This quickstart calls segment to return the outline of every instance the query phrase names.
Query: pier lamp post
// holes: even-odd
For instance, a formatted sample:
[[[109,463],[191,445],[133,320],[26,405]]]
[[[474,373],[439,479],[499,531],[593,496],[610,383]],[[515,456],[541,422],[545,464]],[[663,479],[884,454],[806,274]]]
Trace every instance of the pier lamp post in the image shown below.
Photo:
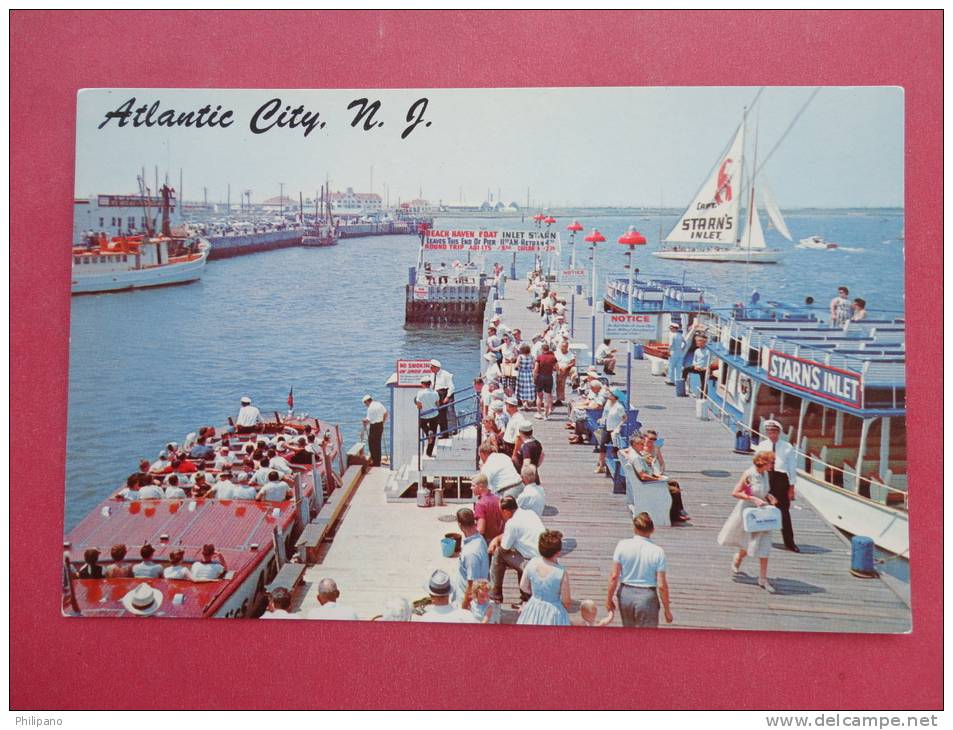
[[[546,225],[547,234],[548,233],[552,225],[556,223],[556,219],[551,216],[547,216],[543,221]],[[553,275],[553,264],[554,258],[552,250],[548,255],[549,263],[549,271],[550,275]],[[559,253],[561,254],[561,250]]]
[[[629,270],[629,280],[627,313],[631,314],[633,310],[634,282],[634,276],[635,272],[633,256],[636,245],[646,245],[646,238],[631,225],[626,232],[618,239],[618,243],[630,247],[627,252],[628,262],[626,266]],[[631,371],[633,352],[633,342],[630,338],[628,343],[626,392],[631,410]]]
[[[577,232],[583,230],[583,226],[575,219],[566,228],[570,232],[571,254],[570,268],[575,269],[576,262],[575,253],[575,236]],[[571,313],[570,336],[574,338],[574,326],[575,296],[577,293],[581,293],[581,289],[578,284],[574,284],[571,297]]]
[[[590,295],[591,313],[591,363],[595,365],[595,333],[596,327],[595,323],[596,305],[596,261],[595,256],[597,243],[606,242],[605,238],[597,229],[593,228],[589,235],[584,240],[590,244],[591,250],[591,258],[592,280]]]

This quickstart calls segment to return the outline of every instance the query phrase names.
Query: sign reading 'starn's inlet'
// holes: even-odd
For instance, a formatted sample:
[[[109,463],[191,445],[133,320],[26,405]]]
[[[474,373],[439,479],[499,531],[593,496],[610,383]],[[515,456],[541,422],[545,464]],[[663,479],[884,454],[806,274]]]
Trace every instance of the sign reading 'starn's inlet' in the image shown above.
[[[862,404],[861,397],[862,387],[860,374],[772,350],[769,357],[768,376],[770,380],[813,394],[819,397],[859,408]]]

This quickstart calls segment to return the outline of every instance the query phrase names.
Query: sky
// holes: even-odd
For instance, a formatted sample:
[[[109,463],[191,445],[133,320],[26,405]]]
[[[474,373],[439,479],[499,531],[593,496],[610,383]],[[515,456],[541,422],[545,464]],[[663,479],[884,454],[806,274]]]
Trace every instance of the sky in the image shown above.
[[[758,89],[751,87],[632,87],[614,88],[379,90],[341,90],[87,89],[78,93],[75,195],[136,193],[138,172],[144,166],[151,182],[155,167],[177,188],[181,167],[185,200],[200,200],[206,187],[209,201],[225,201],[229,183],[232,204],[238,204],[238,190],[252,190],[253,202],[276,196],[281,188],[292,198],[313,196],[327,177],[333,190],[376,192],[392,204],[421,195],[432,202],[483,202],[489,193],[525,206],[529,189],[530,207],[599,206],[687,206],[729,140]],[[823,87],[762,168],[781,207],[901,207],[903,203],[903,89],[896,87]],[[749,116],[749,160],[757,132],[759,165],[798,114],[814,89],[809,87],[767,87]],[[105,115],[135,96],[131,110],[159,101],[158,111],[193,112],[207,105],[233,111],[230,127],[133,127],[131,117],[123,127]],[[257,134],[250,129],[255,113],[274,98],[279,112],[288,106],[319,114],[318,123],[307,136],[304,127],[276,126]],[[347,110],[351,101],[363,98],[382,102],[369,131],[351,124],[358,109]],[[411,107],[421,98],[428,99],[420,122],[402,139]],[[259,128],[275,121],[260,115]]]

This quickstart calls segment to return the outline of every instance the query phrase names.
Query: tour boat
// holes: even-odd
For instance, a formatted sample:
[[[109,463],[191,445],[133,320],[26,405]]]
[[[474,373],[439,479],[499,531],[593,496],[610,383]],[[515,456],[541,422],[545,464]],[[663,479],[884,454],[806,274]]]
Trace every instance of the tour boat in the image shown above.
[[[763,438],[765,419],[774,418],[784,425],[783,437],[796,446],[798,457],[797,493],[807,499],[829,523],[849,534],[868,536],[884,551],[906,558],[909,552],[905,388],[905,326],[901,317],[853,322],[845,329],[817,320],[811,311],[770,303],[743,307],[718,315],[710,327],[709,347],[720,363],[714,386],[707,389],[711,412],[733,431]]]
[[[775,229],[788,240],[792,240],[779,208],[763,180],[753,179],[744,187],[746,122],[744,118],[739,125],[727,150],[719,159],[713,171],[665,239],[663,248],[652,252],[657,258],[690,261],[777,264],[784,253],[780,250],[767,248],[759,215],[755,184],[761,193],[763,204]],[[746,224],[743,235],[737,235],[741,219],[741,200],[747,196],[747,209],[744,218]],[[752,168],[758,170],[756,142]]]
[[[800,240],[796,247],[798,248],[811,249],[834,249],[838,248],[838,244],[826,241],[822,236],[814,235]]]
[[[202,238],[186,239],[167,236],[150,237],[146,236],[114,237],[108,241],[104,236],[90,242],[87,246],[73,247],[71,294],[92,294],[190,283],[200,279],[211,248],[210,242]]]
[[[64,537],[65,558],[62,607],[64,615],[123,617],[140,615],[122,600],[145,583],[160,603],[155,615],[167,617],[254,617],[264,611],[265,588],[294,549],[296,539],[324,501],[317,496],[316,484],[325,496],[332,492],[346,468],[339,428],[312,418],[282,420],[277,416],[263,425],[261,433],[238,435],[221,429],[218,433],[228,433],[229,448],[237,455],[248,441],[281,433],[294,438],[309,424],[317,434],[332,433],[326,452],[311,466],[293,466],[295,481],[293,498],[278,502],[205,498],[123,500],[118,494],[103,501]],[[198,560],[203,545],[210,543],[223,555],[228,570],[220,579],[204,582],[158,578],[76,578],[87,548],[100,550],[100,564],[105,568],[110,562],[110,546],[120,543],[127,545],[126,563],[139,562],[139,548],[147,542],[155,548],[154,562],[165,564],[172,549],[185,549],[185,567]]]

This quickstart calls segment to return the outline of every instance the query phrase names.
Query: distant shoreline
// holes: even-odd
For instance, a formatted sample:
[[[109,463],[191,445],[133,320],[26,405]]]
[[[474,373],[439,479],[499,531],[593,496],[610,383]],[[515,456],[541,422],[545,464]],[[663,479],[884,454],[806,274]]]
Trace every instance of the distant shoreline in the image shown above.
[[[574,217],[650,216],[679,216],[684,212],[684,208],[649,208],[577,207],[555,208],[542,209],[547,213],[555,216]],[[904,215],[904,208],[787,208],[784,212],[785,216],[818,215],[843,215],[899,217]],[[525,219],[529,220],[539,212],[535,209],[524,211],[451,211],[429,213],[435,218],[450,218]]]

